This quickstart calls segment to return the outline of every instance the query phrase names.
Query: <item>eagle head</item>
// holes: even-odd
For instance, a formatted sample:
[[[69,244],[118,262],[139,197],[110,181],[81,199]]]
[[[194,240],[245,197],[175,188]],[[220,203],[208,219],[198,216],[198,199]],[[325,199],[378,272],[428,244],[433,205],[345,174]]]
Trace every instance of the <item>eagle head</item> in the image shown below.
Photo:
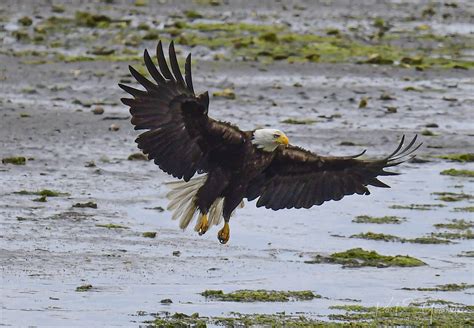
[[[282,131],[275,129],[256,129],[253,134],[252,143],[258,148],[268,152],[273,152],[278,146],[282,145],[287,146],[289,142],[288,138]]]

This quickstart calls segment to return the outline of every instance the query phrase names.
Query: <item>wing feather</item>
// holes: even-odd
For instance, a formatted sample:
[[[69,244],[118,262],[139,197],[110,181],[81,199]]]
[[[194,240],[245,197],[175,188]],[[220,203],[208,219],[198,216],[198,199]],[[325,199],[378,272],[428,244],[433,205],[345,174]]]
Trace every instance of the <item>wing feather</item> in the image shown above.
[[[246,196],[250,200],[260,197],[257,202],[257,206],[264,206],[275,210],[283,208],[308,208],[314,205],[320,205],[326,201],[333,200],[340,200],[345,196],[355,194],[370,194],[367,185],[384,188],[389,188],[389,186],[376,178],[380,176],[395,175],[399,173],[385,171],[384,168],[398,165],[413,157],[413,153],[422,145],[416,145],[417,136],[405,145],[405,136],[403,136],[395,151],[388,156],[378,160],[366,160],[358,159],[365,151],[355,156],[335,157],[327,157],[319,156],[309,151],[299,147],[291,146],[277,150],[277,154],[267,169],[250,182]]]
[[[172,73],[169,68],[164,55],[161,40],[157,46],[157,56],[159,71],[146,49],[144,53],[144,60],[146,68],[156,84],[149,80],[130,65],[130,71],[133,77],[144,87],[145,91],[119,84],[122,89],[130,94],[134,98],[123,98],[121,102],[130,107],[131,121],[136,130],[148,130],[139,135],[136,141],[140,149],[164,171],[178,178],[182,178],[187,181],[197,172],[205,172],[210,166],[211,152],[218,152],[230,145],[235,146],[243,143],[246,135],[236,127],[227,123],[214,120],[208,117],[209,96],[207,92],[197,96],[195,95],[191,78],[190,56],[185,68],[186,79],[185,83],[179,67],[173,43],[170,44],[169,57]]]
[[[193,86],[191,68],[191,54],[189,54],[186,59],[185,66],[185,76],[187,88],[194,94],[194,90]]]
[[[160,70],[162,74],[165,78],[169,80],[173,80],[173,76],[170,71],[166,61],[162,46],[162,44],[161,39],[158,43],[156,50],[156,54]]]
[[[180,70],[179,65],[177,60],[173,41],[171,41],[169,48],[169,57],[170,63],[175,79],[180,86],[185,87],[185,85],[183,77]]]

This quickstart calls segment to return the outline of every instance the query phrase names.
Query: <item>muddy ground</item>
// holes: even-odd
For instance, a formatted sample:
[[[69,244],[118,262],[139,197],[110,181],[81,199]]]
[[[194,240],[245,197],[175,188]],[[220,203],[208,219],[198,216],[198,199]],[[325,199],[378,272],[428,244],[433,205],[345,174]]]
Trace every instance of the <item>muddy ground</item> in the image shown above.
[[[455,291],[420,291],[401,288],[426,288],[449,284],[474,284],[471,230],[443,230],[433,225],[462,219],[472,225],[474,177],[440,175],[441,171],[451,168],[473,170],[472,162],[453,162],[436,156],[474,153],[472,116],[474,104],[473,58],[474,6],[468,0],[449,3],[430,1],[368,1],[350,7],[341,1],[277,2],[265,1],[250,5],[242,2],[201,1],[180,3],[108,1],[102,2],[1,1],[0,10],[0,81],[0,158],[26,156],[26,165],[0,164],[1,324],[7,326],[132,326],[153,318],[149,313],[178,312],[208,316],[226,316],[230,313],[296,313],[321,320],[338,311],[329,306],[351,304],[370,306],[402,306],[434,299],[473,305],[472,288]],[[230,87],[236,94],[235,99],[212,98],[209,115],[237,123],[243,130],[267,125],[285,131],[292,144],[302,145],[320,154],[349,155],[368,148],[367,157],[384,156],[393,150],[401,136],[419,134],[424,145],[419,150],[417,159],[394,169],[403,175],[382,179],[393,189],[373,189],[370,196],[353,196],[306,210],[271,211],[256,208],[253,201],[237,212],[231,223],[231,241],[226,245],[218,244],[216,227],[201,237],[191,230],[180,231],[169,212],[161,210],[167,206],[165,182],[172,180],[151,162],[126,159],[137,151],[127,109],[118,99],[125,96],[116,83],[131,82],[127,68],[130,63],[140,66],[137,58],[123,58],[124,53],[135,55],[146,47],[153,50],[156,40],[119,43],[112,37],[121,26],[68,26],[68,30],[47,31],[41,40],[34,29],[50,16],[74,17],[76,11],[100,13],[115,20],[130,19],[123,35],[136,30],[141,22],[156,26],[166,45],[176,31],[162,32],[177,20],[192,20],[185,10],[196,10],[204,22],[247,22],[251,24],[286,24],[293,32],[326,35],[328,27],[349,32],[351,26],[361,26],[359,39],[373,33],[373,19],[382,18],[397,30],[412,30],[425,24],[438,42],[444,38],[463,41],[447,58],[457,60],[455,64],[434,62],[433,66],[401,65],[396,61],[388,65],[358,64],[359,58],[331,62],[323,53],[320,61],[271,60],[238,56],[226,48],[176,45],[183,55],[192,50],[195,61],[193,71],[195,90],[215,92]],[[360,247],[386,255],[411,255],[427,264],[416,268],[379,267],[345,268],[338,264],[308,264],[313,257]],[[206,299],[199,294],[208,288],[229,292],[240,289],[310,290],[323,296],[315,300],[274,303],[221,302]],[[370,231],[406,238],[426,237],[438,232],[452,232],[459,235],[441,236],[450,244],[427,244],[360,239],[349,236]],[[405,217],[401,224],[363,224],[351,222],[358,215]],[[122,57],[83,57],[104,44]],[[55,197],[17,194],[20,190],[37,191],[45,189],[66,193]],[[450,202],[433,192],[448,192],[466,196]],[[396,208],[412,204],[438,204],[426,210]],[[97,203],[97,208],[72,207],[85,202]],[[77,292],[76,287],[91,284],[89,291]],[[26,16],[32,19],[31,25],[17,21]],[[143,237],[143,232],[156,232],[156,238]],[[281,123],[288,119],[300,120],[302,124]],[[91,113],[99,107],[104,109],[102,116]],[[172,299],[172,304],[161,304],[162,299]]]

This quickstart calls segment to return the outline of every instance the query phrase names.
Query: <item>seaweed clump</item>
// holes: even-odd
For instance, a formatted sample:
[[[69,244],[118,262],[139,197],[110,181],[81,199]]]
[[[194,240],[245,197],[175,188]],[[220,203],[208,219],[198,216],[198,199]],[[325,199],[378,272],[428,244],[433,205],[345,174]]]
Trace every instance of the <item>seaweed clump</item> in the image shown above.
[[[474,172],[473,170],[469,170],[461,169],[460,170],[456,169],[446,169],[448,170],[444,170],[439,174],[444,175],[459,177],[474,177]]]
[[[77,203],[72,206],[72,207],[79,208],[91,208],[96,209],[98,208],[97,203],[96,203],[92,201],[88,201],[90,202],[81,203]]]
[[[3,158],[2,161],[3,164],[23,165],[27,164],[26,163],[26,158],[22,156],[18,156],[16,157],[11,157]]]
[[[438,308],[433,307],[403,306],[399,306],[381,307],[377,306],[369,307],[357,305],[337,305],[330,308],[346,312],[339,314],[330,314],[328,319],[349,323],[358,326],[377,327],[381,326],[388,327],[426,327],[465,327],[474,325],[473,306],[444,307]]]
[[[321,298],[321,296],[312,292],[307,290],[301,291],[286,291],[264,290],[239,290],[225,294],[222,290],[206,290],[200,294],[209,299],[222,301],[241,302],[287,302],[292,300],[296,301],[309,300],[316,298]]]
[[[16,192],[14,192],[14,194],[25,195],[34,195],[48,197],[53,197],[66,196],[70,195],[67,193],[63,193],[47,189],[42,189],[44,190],[33,191],[23,190]]]
[[[408,205],[393,205],[389,206],[389,208],[394,209],[400,209],[419,210],[432,210],[436,208],[439,208],[447,206],[443,204],[410,204]]]
[[[433,195],[435,195],[440,196],[436,199],[447,202],[455,202],[459,201],[466,200],[474,199],[474,196],[467,194],[462,193],[444,192],[434,192]]]
[[[282,121],[281,122],[281,123],[299,125],[307,125],[312,124],[317,122],[316,120],[308,119],[301,119],[289,118]]]
[[[79,26],[84,26],[92,28],[105,28],[109,26],[112,21],[111,18],[105,15],[97,14],[92,14],[88,12],[77,11],[75,14],[75,18],[76,22]]]
[[[442,285],[438,285],[435,287],[425,287],[411,288],[405,287],[401,289],[406,290],[427,291],[443,292],[456,291],[462,291],[468,289],[474,288],[474,284],[459,283],[461,284],[451,283],[449,284]]]
[[[341,264],[345,267],[364,267],[366,266],[383,268],[395,266],[400,267],[413,267],[426,265],[427,264],[416,258],[405,255],[388,256],[379,254],[375,251],[370,251],[359,248],[355,248],[342,252],[334,253],[327,257],[325,256],[318,255],[312,260],[304,262],[309,264],[320,263],[326,263]]]
[[[401,218],[396,216],[392,216],[374,217],[366,215],[360,215],[353,219],[352,222],[357,223],[361,223],[382,224],[399,224],[406,220],[405,218]]]
[[[448,244],[452,242],[448,241],[450,240],[437,238],[433,236],[424,237],[410,238],[404,238],[388,234],[370,232],[357,234],[350,236],[350,238],[357,238],[371,240],[376,240],[390,242],[399,242],[403,243],[408,242],[408,243],[429,244]]]
[[[320,327],[323,322],[301,315],[289,315],[285,313],[269,314],[247,314],[231,312],[229,316],[223,317],[201,317],[197,312],[190,315],[182,313],[177,313],[171,314],[167,312],[160,314],[156,314],[154,320],[144,322],[154,327],[177,327],[181,328],[188,327],[202,328],[208,325],[230,327]]]
[[[439,223],[434,225],[436,228],[441,229],[447,229],[464,230],[472,228],[474,228],[474,222],[472,221],[467,221],[462,219],[456,220],[458,219],[454,219],[447,223]]]
[[[110,224],[96,224],[96,227],[100,227],[110,229],[130,229],[127,227],[122,225],[114,224],[108,223]]]
[[[143,237],[150,238],[155,238],[157,234],[157,232],[143,232],[142,235]]]
[[[83,285],[76,287],[75,291],[78,292],[85,292],[90,290],[94,287],[90,284],[86,284],[84,285]]]
[[[463,153],[461,154],[451,154],[438,156],[438,158],[444,159],[452,161],[461,162],[474,162],[474,153]]]

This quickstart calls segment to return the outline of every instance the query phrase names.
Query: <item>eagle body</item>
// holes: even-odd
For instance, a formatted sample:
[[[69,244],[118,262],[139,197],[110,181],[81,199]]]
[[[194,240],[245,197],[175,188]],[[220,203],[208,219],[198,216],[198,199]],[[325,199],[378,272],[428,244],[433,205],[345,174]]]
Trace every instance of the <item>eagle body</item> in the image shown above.
[[[145,91],[121,84],[119,86],[134,97],[121,99],[124,104],[130,107],[131,121],[136,130],[146,130],[135,139],[139,148],[164,171],[180,180],[168,183],[170,190],[167,196],[170,200],[168,209],[174,212],[172,218],[180,220],[180,227],[185,229],[198,213],[195,230],[203,234],[213,225],[217,225],[224,219],[224,227],[217,233],[220,243],[227,243],[230,235],[229,220],[234,211],[246,199],[250,201],[257,199],[257,206],[275,210],[286,208],[308,208],[332,200],[339,200],[348,195],[357,194],[370,194],[368,186],[388,188],[376,177],[397,174],[383,169],[402,163],[415,155],[411,154],[422,145],[415,145],[416,136],[404,147],[404,136],[394,152],[384,158],[373,160],[363,160],[359,158],[365,151],[357,155],[342,157],[320,156],[312,152],[290,144],[286,135],[277,129],[259,129],[251,131],[243,131],[229,123],[215,120],[208,116],[209,106],[209,96],[207,92],[195,95],[191,72],[191,54],[186,57],[184,78],[179,67],[172,41],[169,48],[169,66],[160,40],[156,50],[158,68],[145,49],[144,61],[154,83],[130,66],[131,73]]]
[[[216,200],[220,198],[224,198],[223,209],[223,218],[229,218],[234,210],[242,201],[246,196],[248,187],[252,180],[264,171],[270,164],[275,154],[274,152],[266,152],[256,147],[252,142],[254,131],[246,131],[242,133],[240,142],[232,145],[228,147],[223,145],[218,146],[209,152],[208,165],[206,169],[207,175],[206,180],[197,192],[196,199],[196,204],[199,210],[203,213],[207,213]]]

